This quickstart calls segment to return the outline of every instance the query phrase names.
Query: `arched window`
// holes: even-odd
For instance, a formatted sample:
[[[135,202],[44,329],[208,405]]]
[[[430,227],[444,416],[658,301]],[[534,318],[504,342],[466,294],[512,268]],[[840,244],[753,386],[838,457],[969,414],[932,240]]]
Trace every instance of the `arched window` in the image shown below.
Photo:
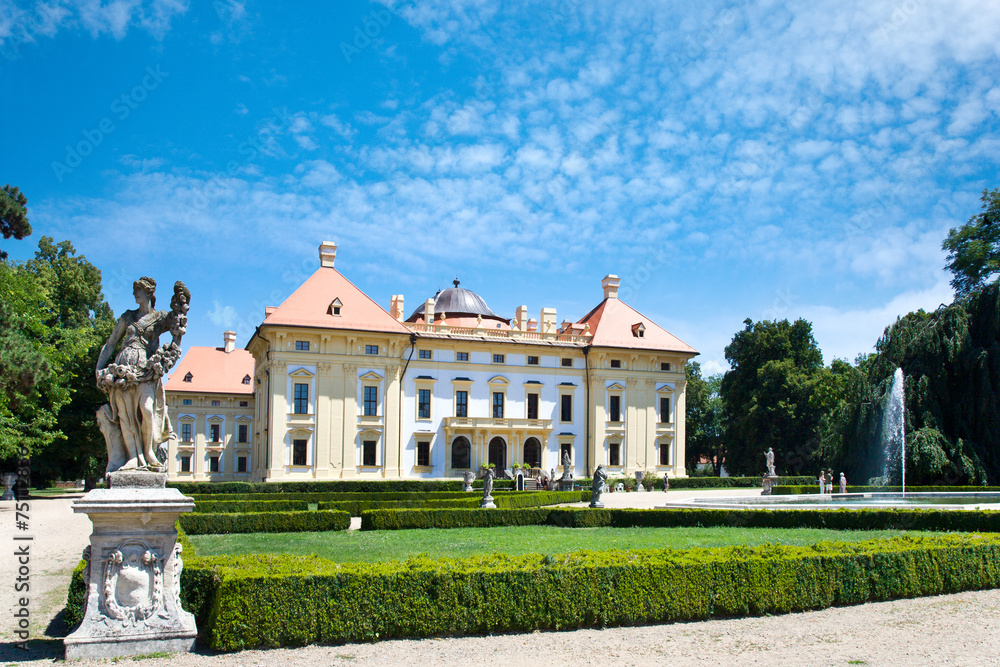
[[[451,456],[451,467],[455,469],[466,469],[471,467],[471,446],[469,440],[463,436],[459,436],[453,440]]]
[[[541,445],[537,438],[532,437],[527,439],[524,445],[524,462],[534,468],[541,468]]]
[[[489,442],[488,455],[488,462],[494,464],[497,471],[507,468],[506,455],[507,443],[501,437],[495,437]]]

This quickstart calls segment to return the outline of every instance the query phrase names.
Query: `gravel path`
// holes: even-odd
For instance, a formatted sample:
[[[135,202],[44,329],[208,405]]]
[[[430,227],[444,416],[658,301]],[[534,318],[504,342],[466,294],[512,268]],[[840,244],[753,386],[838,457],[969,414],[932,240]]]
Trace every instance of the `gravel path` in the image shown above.
[[[437,665],[524,662],[532,665],[577,664],[637,665],[641,664],[708,665],[736,661],[746,665],[931,665],[1000,665],[1000,589],[830,609],[800,614],[625,628],[423,640],[396,640],[377,643],[323,646],[215,655],[206,652],[143,659],[144,667],[224,667],[415,664]],[[31,530],[16,531],[13,501],[0,504],[0,572],[4,620],[0,625],[2,641],[12,642],[15,566],[12,555],[15,535],[31,535],[32,641],[27,655],[5,643],[0,649],[0,660],[13,664],[40,665],[62,660],[61,638],[67,632],[60,615],[71,570],[77,563],[90,535],[90,520],[71,511],[72,497],[31,501]],[[660,492],[604,495],[608,507],[654,507],[668,497]],[[671,500],[688,495],[754,495],[754,490],[670,491]],[[108,661],[74,661],[80,667],[112,664]]]

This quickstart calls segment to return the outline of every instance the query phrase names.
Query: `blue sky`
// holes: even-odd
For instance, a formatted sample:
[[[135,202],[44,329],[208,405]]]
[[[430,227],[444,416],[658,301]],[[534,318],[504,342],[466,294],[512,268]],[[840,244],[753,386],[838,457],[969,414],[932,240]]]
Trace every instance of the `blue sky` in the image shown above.
[[[977,212],[982,188],[1000,186],[1000,3],[964,1],[646,2],[440,0],[314,3],[55,0],[43,3],[0,0],[0,68],[3,178],[27,194],[34,236],[0,243],[16,260],[31,257],[41,234],[67,240],[103,271],[105,292],[116,314],[131,306],[131,280],[148,273],[164,287],[181,278],[193,292],[187,345],[222,345],[222,330],[235,327],[243,345],[269,305],[277,305],[315,269],[320,241],[338,242],[337,268],[387,309],[391,294],[404,293],[408,311],[456,277],[506,317],[519,305],[557,308],[559,319],[578,319],[601,300],[600,277],[617,272],[624,300],[696,348],[709,372],[725,369],[724,348],[745,319],[808,318],[827,360],[867,352],[896,316],[952,300],[940,245],[948,230]]]

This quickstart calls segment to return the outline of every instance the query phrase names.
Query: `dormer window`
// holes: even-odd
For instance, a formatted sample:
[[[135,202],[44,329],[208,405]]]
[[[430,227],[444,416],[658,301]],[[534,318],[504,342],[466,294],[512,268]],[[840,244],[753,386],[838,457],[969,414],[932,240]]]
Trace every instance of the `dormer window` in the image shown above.
[[[192,382],[193,378],[193,373],[189,372],[184,376],[183,381],[188,383]]]
[[[340,316],[341,314],[342,303],[339,298],[335,298],[331,303],[328,308],[328,315],[336,316]]]
[[[251,378],[249,375],[245,375],[243,379],[242,380],[242,384],[247,385],[251,384]]]
[[[631,328],[633,336],[640,338],[644,337],[645,328],[644,323],[641,322],[634,324]]]

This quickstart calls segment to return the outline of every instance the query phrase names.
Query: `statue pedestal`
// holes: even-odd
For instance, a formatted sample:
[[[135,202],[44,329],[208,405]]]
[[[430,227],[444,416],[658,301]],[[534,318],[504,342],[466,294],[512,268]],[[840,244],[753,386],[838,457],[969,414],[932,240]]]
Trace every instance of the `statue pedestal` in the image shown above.
[[[762,491],[761,495],[771,495],[772,487],[776,485],[780,477],[776,475],[764,475],[762,478]]]
[[[486,495],[481,501],[480,508],[497,508],[491,495]]]
[[[83,620],[79,628],[64,639],[66,660],[115,657],[162,652],[187,652],[193,648],[197,632],[194,615],[183,610],[180,601],[181,549],[174,524],[181,513],[192,511],[195,503],[175,489],[164,489],[166,474],[134,472],[109,474],[110,489],[95,489],[73,504],[74,512],[86,513],[94,524],[90,544],[83,552],[88,565],[84,573],[87,590]]]

